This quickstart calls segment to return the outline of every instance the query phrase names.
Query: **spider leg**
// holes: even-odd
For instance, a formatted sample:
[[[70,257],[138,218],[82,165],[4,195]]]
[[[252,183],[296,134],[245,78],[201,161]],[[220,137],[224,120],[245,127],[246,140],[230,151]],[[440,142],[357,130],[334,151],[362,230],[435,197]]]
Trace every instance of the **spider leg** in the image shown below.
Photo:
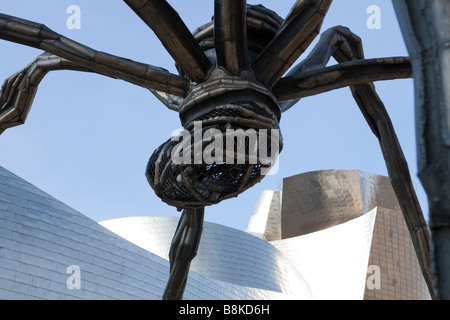
[[[379,140],[381,148],[386,164],[392,186],[398,200],[403,213],[404,218],[409,230],[413,244],[416,250],[419,263],[426,282],[429,288],[432,297],[436,298],[431,263],[431,241],[430,234],[414,189],[409,170],[408,165],[403,153],[392,123],[387,111],[383,103],[376,92],[374,85],[371,83],[355,85],[350,87],[355,100],[374,133]]]
[[[280,103],[281,112],[286,112],[302,98],[344,87],[357,84],[382,80],[391,80],[403,78],[412,78],[412,71],[409,57],[393,57],[391,58],[382,58],[362,60],[354,60],[323,68],[307,68],[312,71],[303,72],[282,78],[273,88],[273,92]]]
[[[45,53],[37,57],[37,58],[25,68],[5,80],[0,93],[0,135],[5,129],[22,124],[26,121],[27,116],[29,112],[39,84],[44,77],[49,71],[62,70],[91,71],[88,69],[80,66],[70,61],[48,53]]]
[[[169,255],[170,267],[170,275],[163,296],[163,300],[181,300],[182,298],[187,281],[189,269],[192,259],[196,256],[203,228],[204,208],[198,208],[196,209],[184,209],[181,216],[171,244]]]
[[[152,89],[161,91],[181,97],[185,96],[189,83],[185,78],[172,74],[166,70],[146,64],[136,62],[101,52],[95,50],[69,39],[51,30],[44,25],[11,16],[0,14],[0,39],[3,39],[43,50],[70,61],[82,67],[89,69],[94,72],[111,77],[124,80],[148,89]]]
[[[249,62],[248,57],[247,32],[247,0],[215,0],[214,23],[214,39],[218,65],[226,69],[232,75],[239,75],[242,70],[248,69]]]
[[[124,0],[127,5],[153,30],[164,46],[184,72],[194,81],[199,82],[205,79],[209,70],[211,69],[212,65],[202,49],[198,44],[192,34],[174,9],[164,0]]]
[[[267,46],[259,55],[254,63],[254,68],[259,80],[271,87],[275,84],[298,58],[307,48],[319,33],[324,18],[333,0],[298,0],[291,10],[287,17],[272,41]]]
[[[399,57],[379,59],[364,60],[364,54],[361,39],[345,27],[337,26],[323,32],[318,43],[306,58],[288,72],[286,76],[273,87],[279,101],[286,101],[281,104],[282,112],[286,111],[298,102],[300,98],[358,83],[403,78],[412,78],[412,70],[409,57]],[[340,63],[334,67],[324,68],[332,56]],[[335,80],[339,75],[339,81]]]
[[[414,190],[408,166],[387,110],[378,95],[372,82],[362,76],[358,84],[349,85],[353,96],[371,129],[379,141],[386,164],[392,186],[400,205],[414,245],[416,249],[422,272],[433,297],[434,289],[430,257],[430,236],[421,208]],[[305,60],[292,70],[292,74],[300,74],[305,71],[323,68],[332,56],[341,64],[352,60],[355,64],[358,60],[365,59],[360,38],[354,34],[347,28],[338,26],[330,29],[324,33],[316,47]],[[339,77],[334,81],[340,81]]]
[[[329,61],[331,57],[342,57],[340,62],[364,59],[364,54],[360,37],[352,33],[348,28],[339,26],[328,29],[322,33],[318,43],[307,57],[301,62],[289,71],[286,76],[291,77],[298,75],[304,74],[307,72],[320,69],[325,67]],[[299,99],[293,100],[283,103],[282,110],[286,111],[299,101]],[[283,83],[279,83],[279,88],[283,84],[285,87],[287,80]]]
[[[162,102],[168,109],[178,112],[183,100],[182,98],[177,96],[160,91],[159,91],[151,89],[149,90],[154,94],[156,98]]]
[[[433,245],[433,252],[432,257],[438,295],[438,299],[450,300],[450,149],[450,9],[449,2],[445,0],[421,1],[392,0],[406,45],[412,60],[415,84],[415,115],[418,176],[427,194],[429,209],[429,226],[431,230]]]

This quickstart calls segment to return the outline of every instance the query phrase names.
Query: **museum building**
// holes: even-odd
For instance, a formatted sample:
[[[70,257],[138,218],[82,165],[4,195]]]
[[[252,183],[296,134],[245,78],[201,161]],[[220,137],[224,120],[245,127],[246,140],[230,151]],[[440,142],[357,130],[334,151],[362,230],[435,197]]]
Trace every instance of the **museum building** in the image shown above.
[[[205,222],[198,253],[192,263],[184,296],[185,300],[312,300],[428,300],[430,296],[405,222],[388,178],[355,170],[325,170],[305,173],[283,179],[283,190],[270,190],[261,192],[245,231],[217,224]],[[97,223],[0,166],[0,299],[161,299],[169,274],[168,252],[178,221],[177,217],[126,217]]]

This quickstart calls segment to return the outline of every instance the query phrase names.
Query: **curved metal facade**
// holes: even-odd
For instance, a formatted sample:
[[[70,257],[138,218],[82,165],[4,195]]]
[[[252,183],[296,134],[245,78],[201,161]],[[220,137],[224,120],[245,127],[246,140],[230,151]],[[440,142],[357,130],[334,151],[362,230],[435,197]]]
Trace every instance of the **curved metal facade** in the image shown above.
[[[0,297],[4,299],[161,299],[169,273],[169,263],[166,259],[140,247],[119,236],[67,206],[18,177],[0,167]],[[230,258],[242,259],[249,254],[246,261],[236,261],[235,265],[240,263],[242,275],[233,273],[231,260],[228,264],[228,277],[224,272],[221,278],[213,269],[221,267],[220,253],[213,255],[217,260],[205,259],[209,252],[204,253],[204,263],[197,261],[197,269],[206,275],[191,270],[184,299],[308,299],[312,298],[308,287],[299,274],[277,250],[262,240],[238,230],[210,224],[205,231],[212,243],[207,251],[219,250]],[[150,226],[157,229],[165,225],[159,232],[166,239],[171,238],[176,221],[163,219]],[[272,281],[264,284],[261,277],[272,275]],[[73,273],[73,266],[79,267],[79,274]],[[254,263],[258,257],[260,267],[256,269]],[[223,239],[214,242],[216,235]]]
[[[311,286],[315,297],[347,296],[354,297],[352,293],[345,290],[343,283],[349,283],[357,277],[361,269],[354,269],[359,263],[349,263],[345,268],[345,264],[353,259],[363,259],[366,254],[364,250],[349,249],[353,242],[344,242],[350,237],[360,234],[359,239],[354,239],[355,243],[364,244],[369,234],[362,234],[362,230],[369,230],[364,223],[353,229],[345,231],[344,227],[354,224],[375,211],[373,228],[370,234],[371,244],[368,253],[368,266],[366,262],[367,281],[359,290],[365,289],[363,293],[364,299],[372,300],[381,299],[417,299],[422,300],[431,298],[428,288],[424,279],[412,241],[400,207],[388,177],[362,172],[358,170],[324,170],[305,173],[284,179],[281,200],[276,200],[276,193],[266,193],[265,197],[259,199],[247,229],[267,240],[277,240],[270,242],[285,253],[296,251],[296,255],[289,254],[291,261],[301,261],[300,265],[294,263]],[[312,273],[307,273],[301,267],[304,263],[300,257],[317,262]],[[333,277],[339,278],[353,269],[355,277],[348,276],[340,285],[337,280],[324,280]],[[334,286],[323,287],[314,293],[314,288],[321,288],[321,283],[336,284],[340,289],[332,293]],[[281,231],[278,239],[273,238],[273,228],[278,224]],[[323,259],[327,259],[329,268],[321,268]],[[307,239],[311,239],[309,245],[301,245]],[[281,215],[276,208],[276,202],[281,209]],[[259,221],[265,216],[266,223]],[[332,236],[336,230],[343,230]],[[310,253],[311,248],[318,248]]]
[[[190,270],[198,273],[206,277],[243,286],[279,292],[298,297],[310,295],[310,288],[303,277],[292,263],[282,253],[269,243],[245,232],[220,225],[206,222],[204,228],[197,255],[192,262]],[[178,218],[172,217],[132,217],[106,221],[100,223],[120,236],[149,251],[157,254],[168,261],[168,255],[170,244],[178,222]]]
[[[204,230],[197,257],[193,260],[184,299],[246,299],[430,299],[405,224],[389,189],[386,185],[387,178],[356,172],[332,171],[315,172],[325,178],[337,172],[339,177],[355,174],[352,190],[360,189],[358,206],[349,212],[352,217],[345,222],[314,232],[282,238],[283,215],[295,215],[283,209],[289,185],[282,191],[266,191],[260,198],[248,228],[250,233],[211,223],[205,223]],[[169,273],[168,250],[178,219],[167,217],[132,217],[106,221],[99,224],[67,206],[20,178],[0,167],[0,297],[4,299],[161,299]],[[367,266],[379,266],[379,288],[369,288],[371,277]],[[333,187],[317,194],[331,195],[345,192],[342,183],[321,184]],[[311,175],[297,175],[297,183]],[[327,214],[322,212],[322,221],[326,221]],[[358,217],[353,217],[353,213],[361,211]],[[303,219],[297,219],[294,223],[301,224]],[[332,203],[322,197],[319,201]],[[305,196],[297,193],[297,200]]]

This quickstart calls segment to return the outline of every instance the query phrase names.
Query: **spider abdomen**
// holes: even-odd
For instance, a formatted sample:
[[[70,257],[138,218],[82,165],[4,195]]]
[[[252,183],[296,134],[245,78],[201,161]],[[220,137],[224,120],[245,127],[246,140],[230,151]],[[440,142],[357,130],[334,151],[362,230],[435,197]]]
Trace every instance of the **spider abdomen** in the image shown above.
[[[282,141],[279,129],[280,111],[278,103],[266,87],[254,81],[233,77],[227,78],[222,77],[203,83],[192,89],[180,109],[180,117],[184,130],[177,137],[173,137],[160,146],[153,154],[148,163],[146,173],[148,181],[158,196],[165,202],[179,208],[195,208],[215,204],[225,199],[235,197],[263,179],[275,162],[282,147]]]
[[[216,204],[225,199],[235,197],[262,180],[276,161],[282,146],[279,124],[281,113],[278,101],[266,85],[258,81],[251,67],[252,61],[275,36],[284,20],[275,13],[261,6],[248,5],[246,13],[248,57],[250,64],[236,73],[226,69],[219,61],[216,45],[215,37],[224,30],[213,30],[221,25],[211,22],[197,29],[193,34],[196,40],[215,67],[211,70],[204,81],[193,84],[178,110],[183,129],[179,136],[170,138],[154,152],[147,165],[146,176],[156,195],[165,202],[178,208],[196,208]],[[177,65],[180,75],[185,75],[181,67]]]

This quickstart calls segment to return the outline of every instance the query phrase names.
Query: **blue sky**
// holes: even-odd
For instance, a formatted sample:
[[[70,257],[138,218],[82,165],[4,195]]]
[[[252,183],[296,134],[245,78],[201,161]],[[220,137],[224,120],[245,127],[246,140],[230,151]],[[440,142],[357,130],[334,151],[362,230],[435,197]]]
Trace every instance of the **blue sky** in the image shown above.
[[[57,71],[47,75],[40,86],[26,124],[6,131],[0,136],[0,165],[18,175],[96,221],[131,216],[155,215],[178,216],[178,212],[155,196],[145,177],[145,166],[154,149],[168,139],[174,130],[181,127],[177,113],[167,109],[147,90],[122,81],[96,75],[67,71]],[[244,230],[259,194],[262,190],[282,188],[282,178],[309,171],[329,169],[354,169],[387,176],[384,160],[377,140],[370,130],[352,97],[349,88],[339,90],[304,99],[282,116],[281,126],[284,142],[278,174],[266,177],[262,182],[238,197],[207,208],[205,220]],[[165,68],[175,73],[174,62],[153,33],[123,1],[89,0],[14,0],[0,3],[0,12],[43,23],[55,31],[95,49],[138,61]],[[346,26],[362,38],[366,58],[408,55],[390,0],[334,0],[321,30],[338,25]],[[428,216],[428,207],[426,197],[417,175],[413,80],[378,81],[375,85],[390,115],[406,157],[422,208]],[[0,40],[0,82],[21,69],[34,59],[42,51]],[[171,0],[170,4],[176,9],[191,31],[211,20],[214,0]],[[285,17],[295,0],[247,1],[251,4],[262,4]],[[65,24],[69,16],[66,11],[71,4],[81,8],[81,29],[69,30]],[[366,24],[368,18],[367,7],[377,5],[381,10],[381,29],[369,29]]]

